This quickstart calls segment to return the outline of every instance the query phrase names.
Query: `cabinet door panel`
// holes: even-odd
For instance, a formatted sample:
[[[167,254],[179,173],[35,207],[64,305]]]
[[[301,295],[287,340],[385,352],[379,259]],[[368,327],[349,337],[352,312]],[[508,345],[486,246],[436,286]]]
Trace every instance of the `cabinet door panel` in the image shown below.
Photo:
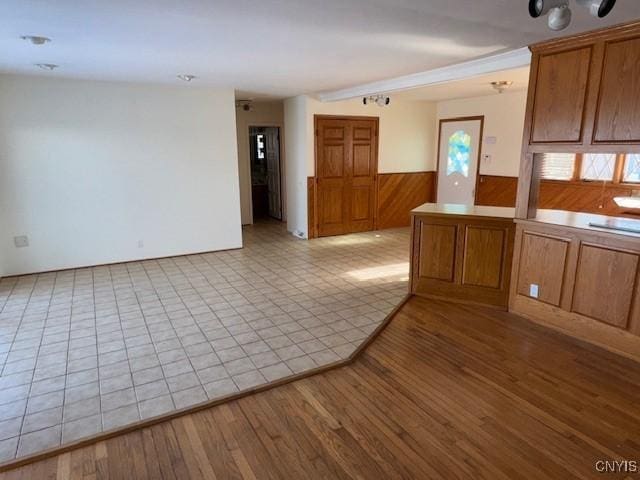
[[[468,226],[466,229],[463,266],[463,284],[492,288],[500,288],[502,277],[502,269],[505,241],[505,230],[472,226]]]
[[[626,328],[629,320],[638,266],[638,255],[626,252],[588,245],[583,245],[580,250],[573,300],[573,311],[622,328]]]
[[[594,143],[640,142],[640,37],[621,41],[606,43],[605,48],[604,65],[599,93],[597,114],[594,135]]]
[[[517,287],[517,294],[529,296],[531,283],[538,285],[538,300],[560,307],[561,296],[568,246],[568,241],[548,237],[525,233],[523,236]]]
[[[455,263],[456,237],[456,225],[440,225],[422,224],[421,229],[420,258],[419,275],[423,277],[450,282],[454,281]]]
[[[535,93],[535,98],[531,136],[531,143],[547,143],[551,142],[578,143],[582,142],[584,115],[592,52],[591,46],[558,53],[542,55],[539,59]]]

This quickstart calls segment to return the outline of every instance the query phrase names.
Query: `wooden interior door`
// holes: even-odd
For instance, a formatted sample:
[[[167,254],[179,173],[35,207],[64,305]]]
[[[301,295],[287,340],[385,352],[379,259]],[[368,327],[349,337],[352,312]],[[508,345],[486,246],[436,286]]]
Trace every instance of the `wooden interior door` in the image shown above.
[[[280,156],[279,131],[279,127],[267,127],[265,130],[266,137],[265,150],[267,170],[268,206],[269,216],[282,221],[281,187],[280,182],[281,175],[280,170]]]
[[[316,116],[316,203],[318,236],[329,236],[370,230],[374,229],[375,201],[375,186],[377,170],[377,132],[378,118],[344,117],[326,117]]]

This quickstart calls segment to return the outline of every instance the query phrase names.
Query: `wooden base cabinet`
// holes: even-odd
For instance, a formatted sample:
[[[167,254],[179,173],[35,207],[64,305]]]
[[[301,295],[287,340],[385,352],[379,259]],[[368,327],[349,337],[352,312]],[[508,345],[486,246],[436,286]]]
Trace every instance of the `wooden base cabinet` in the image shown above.
[[[549,225],[526,220],[516,220],[517,224],[511,292],[510,310],[569,334],[615,351],[640,361],[640,238],[554,225]]]
[[[487,305],[506,310],[508,306],[509,285],[515,228],[512,218],[493,218],[473,216],[443,215],[414,214],[412,225],[412,262],[410,287],[413,294],[467,303]]]

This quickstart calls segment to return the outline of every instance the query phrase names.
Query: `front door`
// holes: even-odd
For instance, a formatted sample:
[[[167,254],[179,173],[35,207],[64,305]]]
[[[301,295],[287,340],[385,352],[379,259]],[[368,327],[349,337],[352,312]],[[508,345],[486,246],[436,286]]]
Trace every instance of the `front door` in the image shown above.
[[[378,118],[328,117],[316,117],[316,134],[317,224],[319,237],[372,230],[374,226],[375,196],[375,185],[377,170]]]
[[[441,120],[440,127],[437,190],[437,203],[444,203],[473,205],[475,201],[475,194],[480,152],[480,144],[482,133],[483,117],[469,117],[471,118]]]

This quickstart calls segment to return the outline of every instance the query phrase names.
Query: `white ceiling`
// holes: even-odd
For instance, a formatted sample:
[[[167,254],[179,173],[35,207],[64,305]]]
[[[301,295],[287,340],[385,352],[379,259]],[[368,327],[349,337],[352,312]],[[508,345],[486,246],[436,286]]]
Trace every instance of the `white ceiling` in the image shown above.
[[[491,82],[504,80],[514,82],[505,92],[521,91],[527,89],[528,85],[529,71],[529,67],[523,67],[524,68],[511,69],[457,81],[417,88],[393,93],[393,98],[408,101],[438,101],[450,99],[455,99],[489,95],[498,95],[497,91],[492,88]]]
[[[544,39],[640,18],[640,0],[620,0],[610,16],[601,21],[588,16],[585,9],[574,6],[574,19],[570,28],[559,34],[549,31],[544,19],[533,20],[527,14],[527,0],[130,0],[2,0],[0,6],[0,71],[95,79],[169,83],[181,83],[174,77],[180,73],[191,73],[200,77],[190,85],[231,86],[242,93],[280,97],[337,89],[448,65],[495,52],[505,51]],[[19,39],[27,34],[50,36],[54,41],[40,48]],[[61,67],[52,74],[35,69],[33,63],[56,63]]]

